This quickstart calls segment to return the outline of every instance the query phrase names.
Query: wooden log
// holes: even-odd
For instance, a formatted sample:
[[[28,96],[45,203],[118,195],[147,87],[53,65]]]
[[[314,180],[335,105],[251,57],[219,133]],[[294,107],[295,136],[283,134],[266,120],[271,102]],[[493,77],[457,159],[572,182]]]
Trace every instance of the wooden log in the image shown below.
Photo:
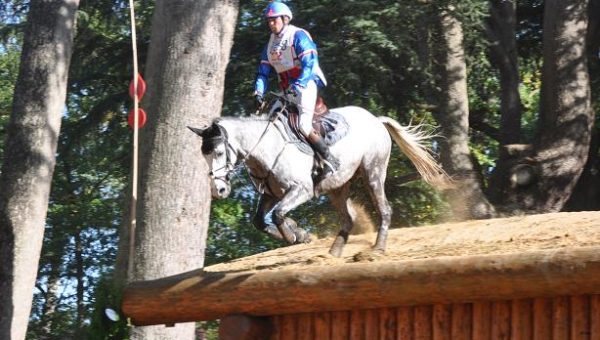
[[[314,326],[314,331],[312,339],[314,339],[317,337],[324,340],[329,340],[330,338],[332,324],[331,321],[331,313],[327,312],[322,312],[315,315]]]
[[[442,257],[438,258],[376,263],[354,263],[335,266],[319,266],[298,270],[288,269],[277,271],[206,272],[199,270],[152,281],[134,282],[127,287],[124,293],[122,309],[135,325],[163,324],[216,319],[233,314],[241,314],[257,316],[322,311],[379,308],[391,306],[468,302],[484,300],[499,300],[577,294],[600,294],[600,247],[581,247],[537,251],[515,254]]]
[[[350,339],[357,340],[364,339],[365,321],[365,310],[360,310],[356,309],[351,311],[350,318]]]
[[[296,338],[298,340],[309,340],[314,339],[313,330],[313,317],[311,313],[303,313],[297,315],[297,319],[298,324]],[[326,334],[325,332],[320,334]]]
[[[600,295],[591,295],[590,308],[590,338],[593,339],[600,339]]]
[[[590,340],[590,305],[589,296],[581,295],[576,296],[570,296],[571,310],[571,339],[586,340]]]
[[[453,304],[451,314],[451,339],[456,340],[468,340],[472,338],[472,325],[473,319],[472,304]]]
[[[273,332],[273,327],[267,318],[250,317],[242,315],[231,315],[220,320],[219,331],[219,339],[224,340],[257,340],[268,339]]]
[[[331,320],[331,324],[332,330],[331,335],[332,339],[348,339],[349,337],[350,323],[349,325],[350,316],[350,312],[344,311],[340,311],[336,312],[332,312]]]
[[[429,340],[433,339],[433,324],[432,320],[433,314],[433,306],[429,305],[420,305],[414,307],[414,335],[415,339],[425,340]]]
[[[451,340],[451,305],[443,304],[438,304],[433,306],[433,338],[437,340]]]
[[[491,309],[492,303],[490,302],[485,301],[481,302],[477,302],[473,304],[473,340],[483,340],[491,338]]]
[[[380,339],[379,332],[379,310],[375,309],[370,309],[365,311],[365,339]]]
[[[414,339],[414,307],[399,307],[397,310],[397,316],[396,320],[397,324],[397,339]]]
[[[552,337],[553,340],[569,339],[569,297],[558,297],[553,300],[553,304]]]
[[[534,313],[533,336],[533,340],[542,340],[551,339],[552,331],[552,299],[548,298],[535,298],[534,301],[534,307],[533,305]]]
[[[492,307],[491,311],[492,313],[491,324],[491,338],[493,339],[506,340],[510,339],[511,331],[510,327],[511,315],[510,303],[507,301],[496,301],[492,303]]]
[[[379,329],[380,339],[389,340],[396,339],[396,316],[395,309],[391,308],[382,308],[379,313]]]
[[[511,301],[511,340],[529,340],[533,338],[532,324],[533,316],[533,305],[532,299],[520,299]]]

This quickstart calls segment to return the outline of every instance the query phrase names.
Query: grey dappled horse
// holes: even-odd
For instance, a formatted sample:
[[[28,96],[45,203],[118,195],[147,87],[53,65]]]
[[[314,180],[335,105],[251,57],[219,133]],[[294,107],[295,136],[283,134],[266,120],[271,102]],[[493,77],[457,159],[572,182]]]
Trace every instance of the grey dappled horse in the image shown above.
[[[233,117],[217,118],[207,129],[189,128],[203,138],[202,150],[211,172],[211,190],[213,198],[225,198],[231,193],[230,176],[238,164],[245,163],[250,177],[261,196],[253,224],[260,230],[291,244],[311,242],[308,233],[297,226],[295,221],[285,216],[293,209],[322,193],[328,194],[341,219],[341,228],[330,250],[331,255],[340,257],[356,215],[349,198],[350,180],[357,175],[361,175],[365,182],[381,218],[374,250],[385,251],[388,228],[391,221],[391,209],[384,191],[384,186],[391,149],[391,137],[413,163],[425,181],[440,189],[448,183],[447,176],[422,143],[431,137],[420,130],[420,126],[404,127],[390,117],[376,117],[362,107],[348,106],[330,110],[345,117],[348,128],[345,136],[330,147],[331,152],[340,162],[340,169],[317,183],[313,182],[314,156],[301,151],[290,139],[283,130],[283,123],[278,119],[270,119],[270,115],[247,117]],[[266,218],[272,212],[272,221]]]

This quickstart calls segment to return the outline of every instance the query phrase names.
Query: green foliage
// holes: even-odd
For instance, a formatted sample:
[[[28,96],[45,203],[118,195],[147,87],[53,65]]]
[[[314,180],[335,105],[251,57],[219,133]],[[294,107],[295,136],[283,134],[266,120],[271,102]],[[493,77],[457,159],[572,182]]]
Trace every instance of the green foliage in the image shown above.
[[[257,198],[246,175],[234,181],[234,191],[229,199],[214,201],[211,207],[211,218],[208,232],[207,247],[205,255],[205,265],[209,265],[223,262],[279,247],[282,243],[269,237],[255,228],[252,224],[252,214]]]

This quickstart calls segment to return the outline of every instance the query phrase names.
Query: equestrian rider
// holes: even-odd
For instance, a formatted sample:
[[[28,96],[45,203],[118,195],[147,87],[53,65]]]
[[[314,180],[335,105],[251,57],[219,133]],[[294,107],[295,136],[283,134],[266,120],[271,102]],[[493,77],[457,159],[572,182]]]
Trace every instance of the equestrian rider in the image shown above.
[[[316,46],[308,32],[289,23],[293,16],[288,6],[280,2],[273,1],[266,8],[264,13],[271,32],[269,41],[262,54],[255,85],[255,99],[260,107],[263,102],[263,96],[268,86],[268,78],[273,68],[278,76],[280,90],[283,90],[289,100],[297,105],[300,115],[300,130],[323,161],[323,175],[327,175],[337,170],[339,163],[331,153],[321,137],[312,127],[312,123],[317,96],[318,87],[326,87],[326,79],[319,65],[318,56]]]

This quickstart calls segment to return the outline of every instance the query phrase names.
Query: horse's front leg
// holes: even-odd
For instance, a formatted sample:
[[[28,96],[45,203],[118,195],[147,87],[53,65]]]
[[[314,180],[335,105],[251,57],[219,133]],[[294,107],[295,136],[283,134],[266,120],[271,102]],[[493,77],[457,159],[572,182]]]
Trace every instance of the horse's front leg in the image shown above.
[[[273,222],[276,224],[279,231],[286,241],[291,244],[298,243],[308,243],[311,241],[310,236],[305,230],[297,227],[297,223],[285,215],[295,208],[311,199],[313,196],[312,188],[301,186],[296,186],[287,192],[279,202],[273,207]]]
[[[273,207],[278,201],[277,199],[268,195],[264,195],[259,198],[258,206],[255,215],[253,219],[253,225],[259,230],[269,235],[274,238],[281,240],[285,240],[284,236],[280,233],[276,225],[272,223],[269,219],[267,219],[269,213]]]

